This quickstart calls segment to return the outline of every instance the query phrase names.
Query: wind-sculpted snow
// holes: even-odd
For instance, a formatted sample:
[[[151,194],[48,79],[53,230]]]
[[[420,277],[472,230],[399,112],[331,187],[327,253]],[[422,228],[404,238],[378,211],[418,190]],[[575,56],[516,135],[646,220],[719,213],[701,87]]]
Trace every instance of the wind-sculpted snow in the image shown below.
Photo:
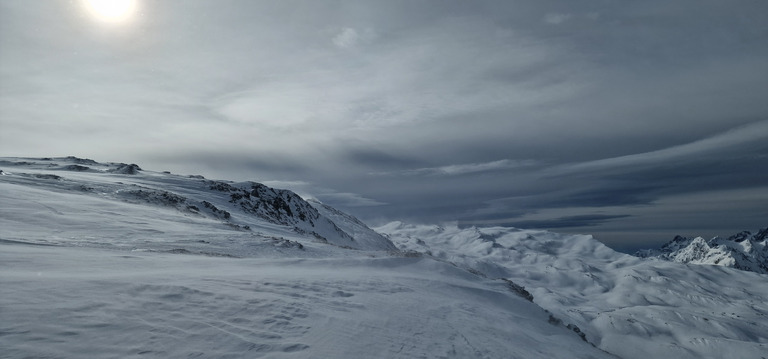
[[[614,357],[588,345],[566,328],[548,323],[546,311],[510,292],[502,282],[483,279],[445,263],[425,258],[326,257],[321,259],[273,258],[218,258],[160,253],[106,251],[102,249],[40,246],[0,243],[0,261],[4,266],[0,281],[3,290],[0,301],[0,345],[3,357],[110,358],[142,357],[155,358],[486,358],[580,358],[605,359]],[[336,247],[336,251],[360,253]]]
[[[723,267],[690,265],[654,260],[647,260],[616,252],[587,235],[565,235],[548,232],[497,227],[489,228],[459,228],[455,225],[431,226],[406,224],[395,222],[375,229],[386,234],[400,249],[421,252],[454,263],[459,266],[483,273],[490,278],[506,278],[520,284],[533,295],[533,301],[553,313],[556,318],[579,327],[586,335],[586,339],[603,349],[624,358],[764,358],[768,352],[768,276]]]
[[[642,257],[650,257],[682,263],[724,266],[768,275],[768,228],[764,228],[753,235],[749,230],[741,232],[728,238],[715,237],[707,241],[701,237],[687,238],[678,235],[671,241],[665,244],[659,249],[639,251],[636,255]]]

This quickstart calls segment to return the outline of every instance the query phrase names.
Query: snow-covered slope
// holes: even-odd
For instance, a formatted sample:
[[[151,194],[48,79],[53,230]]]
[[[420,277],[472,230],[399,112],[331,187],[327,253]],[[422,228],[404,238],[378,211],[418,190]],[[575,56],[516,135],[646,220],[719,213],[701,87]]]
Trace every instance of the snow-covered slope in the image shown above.
[[[157,230],[153,223],[160,219],[185,224],[197,223],[203,226],[213,225],[236,231],[250,232],[256,235],[269,232],[299,234],[303,238],[356,249],[369,250],[393,250],[394,246],[386,238],[367,235],[371,230],[361,222],[348,215],[334,217],[340,225],[323,215],[313,206],[291,191],[271,188],[255,182],[236,183],[232,182],[207,180],[198,176],[184,176],[146,171],[134,164],[98,163],[92,160],[70,157],[49,159],[0,159],[0,165],[5,174],[0,183],[20,206],[40,209],[43,205],[14,194],[23,190],[33,190],[46,201],[46,196],[61,203],[88,204],[80,209],[96,212],[105,218],[98,218],[93,225],[104,226],[122,222],[124,217],[145,217],[151,212],[147,228],[142,228],[146,221],[124,226],[123,231]],[[116,210],[98,211],[107,207],[131,208],[129,214]],[[352,233],[361,233],[361,241],[356,240]],[[57,215],[53,209],[45,215]],[[51,240],[56,236],[50,236],[44,240]],[[125,206],[126,202],[136,206]]]
[[[565,235],[548,232],[499,227],[485,228],[459,228],[454,224],[436,225],[413,225],[394,222],[374,229],[385,234],[401,249],[423,253],[492,278],[505,278],[523,286],[533,295],[533,301],[566,323],[578,326],[590,342],[609,352],[625,358],[764,358],[768,352],[768,276],[723,267],[687,265],[671,262],[643,259],[613,251],[589,235]]]
[[[484,279],[449,265],[425,258],[368,257],[282,258],[222,258],[161,253],[107,251],[102,249],[0,244],[0,263],[4,263],[0,281],[3,289],[0,298],[0,358],[131,358],[430,358],[610,358],[614,357],[586,344],[565,327],[549,323],[545,311],[508,290],[503,282]]]
[[[325,217],[330,219],[341,229],[352,236],[359,243],[369,248],[374,248],[382,250],[397,250],[394,244],[382,235],[371,229],[358,219],[350,215],[340,211],[332,207],[322,203],[315,199],[310,199],[307,201]]]
[[[717,237],[707,240],[701,237],[687,238],[678,235],[671,241],[663,245],[660,249],[645,250],[635,253],[640,257],[652,257],[682,263],[718,265],[764,274],[768,274],[768,227],[758,231],[754,235],[748,231],[744,231],[725,239]]]
[[[0,159],[0,202],[0,358],[474,358],[611,358],[615,357],[584,342],[574,330],[525,298],[513,282],[486,278],[440,259],[392,250],[393,244],[350,216],[329,207],[310,204],[290,193],[251,183],[233,183],[147,171],[133,165],[103,164],[79,158],[44,159]]]

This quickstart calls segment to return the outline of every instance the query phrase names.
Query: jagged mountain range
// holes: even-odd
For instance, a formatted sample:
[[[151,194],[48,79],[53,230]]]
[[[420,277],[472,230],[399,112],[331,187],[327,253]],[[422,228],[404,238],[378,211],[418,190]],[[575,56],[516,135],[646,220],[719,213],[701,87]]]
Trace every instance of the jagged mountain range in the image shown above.
[[[760,230],[753,234],[749,231],[743,231],[727,238],[716,237],[706,240],[701,237],[689,238],[678,236],[658,249],[643,250],[635,253],[636,256],[647,258],[656,258],[681,263],[717,265],[764,274],[768,274],[768,227]]]

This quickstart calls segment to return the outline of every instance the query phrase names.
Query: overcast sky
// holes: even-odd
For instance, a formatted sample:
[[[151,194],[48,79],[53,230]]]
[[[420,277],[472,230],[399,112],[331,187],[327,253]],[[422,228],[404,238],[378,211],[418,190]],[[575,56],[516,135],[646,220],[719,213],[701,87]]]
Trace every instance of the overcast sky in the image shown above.
[[[351,213],[374,225],[393,220],[428,223],[458,220],[463,225],[504,225],[591,234],[620,251],[655,246],[677,234],[711,237],[768,226],[768,2],[764,1],[424,1],[252,1],[138,0],[133,13],[113,22],[98,16],[82,1],[0,0],[0,156],[80,156],[102,161],[139,163],[143,168],[237,180],[255,180],[310,196]]]

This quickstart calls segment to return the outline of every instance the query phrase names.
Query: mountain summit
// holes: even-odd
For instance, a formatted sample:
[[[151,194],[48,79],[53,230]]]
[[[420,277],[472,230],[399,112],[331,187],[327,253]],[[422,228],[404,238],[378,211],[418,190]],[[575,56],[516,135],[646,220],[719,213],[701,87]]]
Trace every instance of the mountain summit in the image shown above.
[[[727,238],[716,237],[706,240],[701,237],[689,238],[678,236],[658,249],[645,250],[639,251],[635,255],[639,257],[654,258],[682,263],[718,265],[764,274],[768,274],[768,226],[753,234],[749,231],[743,231]]]

